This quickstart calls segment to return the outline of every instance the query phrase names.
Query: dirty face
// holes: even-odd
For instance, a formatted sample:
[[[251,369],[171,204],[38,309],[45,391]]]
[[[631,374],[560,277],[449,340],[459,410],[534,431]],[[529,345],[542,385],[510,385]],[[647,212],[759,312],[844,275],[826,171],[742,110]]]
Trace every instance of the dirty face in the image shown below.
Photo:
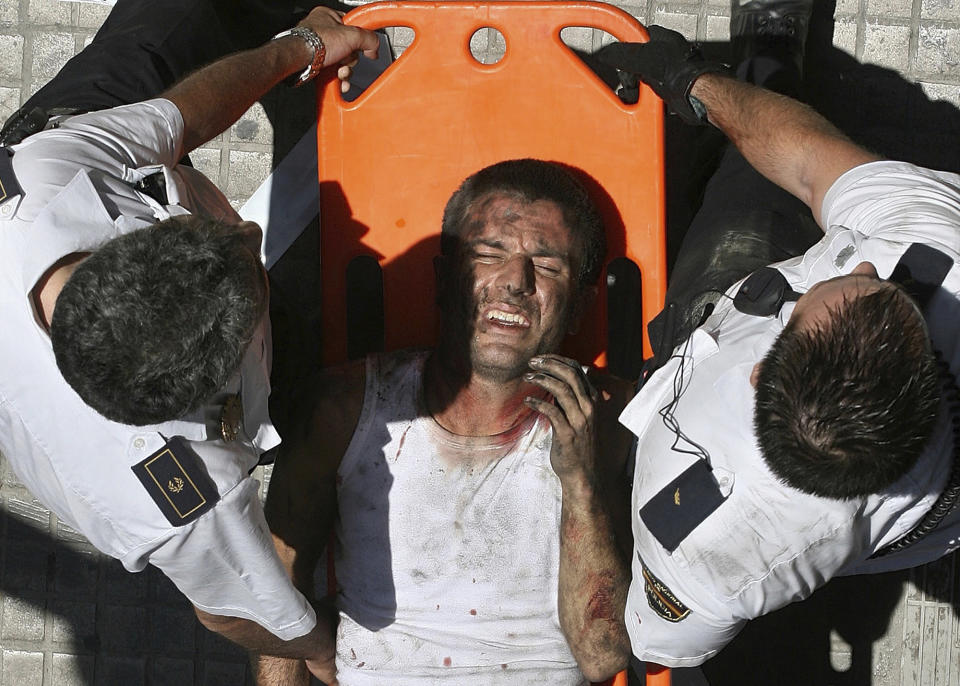
[[[461,306],[454,315],[463,319],[464,333],[469,339],[469,354],[473,373],[498,380],[514,379],[526,372],[529,359],[537,354],[555,351],[574,323],[579,309],[580,294],[577,282],[579,247],[564,221],[560,208],[553,202],[541,200],[528,202],[507,193],[495,193],[479,198],[469,213],[457,259],[455,281]]]

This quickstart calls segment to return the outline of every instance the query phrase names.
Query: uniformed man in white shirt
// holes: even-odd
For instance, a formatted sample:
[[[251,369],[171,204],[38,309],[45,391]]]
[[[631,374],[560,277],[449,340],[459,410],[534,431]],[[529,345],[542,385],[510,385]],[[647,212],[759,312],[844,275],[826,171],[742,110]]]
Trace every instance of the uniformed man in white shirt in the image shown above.
[[[250,472],[280,440],[267,412],[271,355],[266,276],[260,261],[260,228],[241,221],[221,192],[200,173],[177,162],[192,149],[226,129],[266,91],[288,77],[306,83],[325,65],[352,64],[358,51],[374,55],[379,44],[375,33],[343,25],[339,13],[322,6],[273,40],[216,61],[149,100],[51,120],[48,95],[72,90],[56,83],[3,130],[9,145],[0,152],[0,296],[4,325],[0,351],[0,448],[24,484],[56,515],[133,572],[154,563],[192,600],[203,623],[250,648],[319,659],[331,655],[330,628],[291,585],[274,551]],[[77,78],[80,65],[105,60],[111,71],[110,51],[131,26],[145,27],[149,36],[215,35],[201,8],[225,10],[223,3],[121,3],[88,54],[65,71]],[[63,103],[93,110],[116,98],[110,78],[97,78],[74,91],[91,100]],[[139,5],[174,23],[153,31],[148,21],[135,22]],[[156,51],[148,62],[165,52],[145,38],[133,43]],[[172,76],[144,77],[145,88]],[[349,77],[349,66],[343,65],[337,75]]]
[[[955,430],[960,347],[957,343],[960,242],[960,176],[884,159],[855,145],[814,111],[792,99],[735,79],[703,61],[678,33],[651,26],[651,43],[610,47],[602,59],[652,86],[689,123],[712,123],[733,142],[712,182],[675,272],[691,277],[668,292],[656,368],[620,419],[638,438],[632,509],[634,548],[632,579],[625,617],[636,657],[673,666],[697,666],[718,652],[749,620],[807,596],[835,575],[900,569],[928,562],[956,549],[960,538],[960,483]],[[773,83],[795,68],[812,2],[733,2],[731,33],[735,46],[752,48],[737,74]],[[756,171],[809,207],[822,230],[819,241],[769,268],[763,258],[804,240],[805,222],[786,195],[758,177]],[[730,282],[714,277],[735,260]],[[707,275],[697,289],[697,272]]]

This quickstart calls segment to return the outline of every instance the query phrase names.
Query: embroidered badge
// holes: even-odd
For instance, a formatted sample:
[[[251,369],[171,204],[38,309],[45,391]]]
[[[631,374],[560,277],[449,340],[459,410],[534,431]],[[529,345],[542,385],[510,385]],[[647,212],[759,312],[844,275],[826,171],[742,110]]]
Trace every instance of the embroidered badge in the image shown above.
[[[690,613],[690,609],[685,606],[666,585],[656,577],[641,563],[646,596],[649,605],[657,615],[668,621],[675,623],[684,620]]]
[[[215,483],[207,473],[201,460],[189,444],[181,437],[177,436],[170,439],[162,448],[131,468],[166,518],[173,526],[182,526],[193,521],[213,507],[219,498]]]
[[[848,245],[839,251],[834,260],[834,264],[838,269],[842,268],[850,257],[855,252],[855,248],[851,245]]]

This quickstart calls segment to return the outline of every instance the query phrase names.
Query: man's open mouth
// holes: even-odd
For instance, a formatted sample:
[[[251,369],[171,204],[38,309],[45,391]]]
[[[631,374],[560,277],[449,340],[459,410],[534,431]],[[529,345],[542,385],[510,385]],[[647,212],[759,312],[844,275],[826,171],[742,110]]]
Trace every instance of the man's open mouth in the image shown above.
[[[509,312],[499,309],[490,309],[485,314],[485,319],[496,324],[504,326],[510,326],[528,328],[530,325],[529,319],[521,313],[513,312]]]

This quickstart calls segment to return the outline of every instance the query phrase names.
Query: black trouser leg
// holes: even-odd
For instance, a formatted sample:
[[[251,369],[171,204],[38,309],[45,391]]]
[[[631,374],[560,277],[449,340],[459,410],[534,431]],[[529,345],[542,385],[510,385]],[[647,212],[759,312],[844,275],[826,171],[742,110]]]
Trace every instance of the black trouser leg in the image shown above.
[[[667,352],[686,339],[729,287],[758,268],[802,254],[823,235],[804,203],[757,173],[733,145],[728,143],[717,169],[707,184],[702,204],[685,235],[670,277],[665,302],[665,309],[650,325],[650,333],[655,352]],[[800,93],[800,73],[788,55],[778,55],[772,50],[743,61],[738,70],[739,77],[787,94],[795,95]],[[668,332],[666,312],[672,308],[671,326]]]

